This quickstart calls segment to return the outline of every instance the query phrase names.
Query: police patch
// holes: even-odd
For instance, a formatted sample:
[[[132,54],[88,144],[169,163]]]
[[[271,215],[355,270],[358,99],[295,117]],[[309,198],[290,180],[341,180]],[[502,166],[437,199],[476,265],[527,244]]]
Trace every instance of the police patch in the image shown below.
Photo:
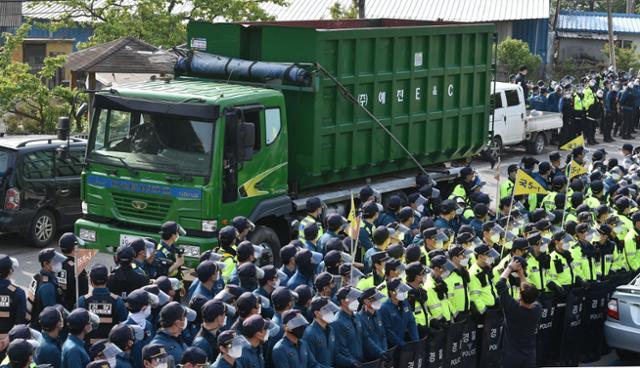
[[[0,297],[0,308],[9,308],[11,304],[11,300],[10,296],[3,295],[1,296]]]
[[[111,316],[112,312],[112,304],[108,303],[89,303],[88,306],[89,311],[90,311],[100,316]]]

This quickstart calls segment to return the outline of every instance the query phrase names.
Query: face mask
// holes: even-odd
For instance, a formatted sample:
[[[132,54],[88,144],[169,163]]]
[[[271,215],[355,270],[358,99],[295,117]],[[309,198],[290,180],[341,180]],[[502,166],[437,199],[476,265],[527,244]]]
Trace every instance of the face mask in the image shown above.
[[[178,233],[176,236],[175,243],[177,243],[180,238],[180,236]]]
[[[544,253],[548,252],[548,244],[547,244],[540,246],[540,252]]]
[[[188,325],[188,321],[186,317],[185,317],[183,321],[182,331],[183,329],[183,331],[186,330],[186,329]]]
[[[262,340],[264,341],[262,342],[267,342],[269,338],[269,330],[267,329],[265,334]]]
[[[447,270],[447,271],[444,272],[441,276],[441,277],[443,280],[449,277],[450,273],[451,272]]]
[[[357,311],[359,304],[360,303],[356,300],[355,300],[351,302],[350,302],[348,306],[349,309],[354,312]]]
[[[469,263],[469,259],[467,258],[463,258],[460,262],[461,265],[465,267],[467,267]]]
[[[226,326],[227,324],[227,317],[225,314],[223,321],[222,326]]]
[[[323,319],[326,323],[330,324],[336,321],[337,317],[337,314],[333,313],[328,313],[321,315],[322,321]]]
[[[233,346],[228,350],[228,354],[231,358],[236,359],[240,358],[242,354],[242,348],[239,346]]]
[[[570,244],[567,242],[563,242],[561,248],[562,246],[563,251],[564,249],[565,251],[570,249]]]
[[[594,238],[593,234],[588,234],[585,236],[585,240],[588,242],[592,242]]]
[[[407,294],[406,292],[396,293],[396,297],[399,301],[403,301],[406,300],[407,296]]]
[[[294,328],[290,331],[295,337],[299,339],[302,338],[305,331],[306,326],[305,325]]]
[[[443,241],[436,241],[435,248],[436,249],[442,249],[444,244],[443,245]]]
[[[380,309],[382,305],[381,301],[377,300],[377,301],[372,302],[371,306],[373,310],[377,311],[380,310]]]
[[[462,215],[464,211],[464,209],[462,208],[457,208],[455,212],[456,212],[457,215]]]
[[[60,263],[56,263],[52,264],[52,272],[54,273],[58,273],[62,271],[62,264]]]
[[[168,366],[167,362],[161,362],[163,363],[158,363],[155,368],[168,368]],[[115,368],[115,365],[114,366]]]
[[[490,240],[494,243],[497,243],[500,239],[500,234],[493,234],[490,236]]]
[[[116,358],[115,356],[107,359],[108,362],[110,367],[115,367],[116,365]],[[156,366],[159,368],[160,366],[161,365]]]
[[[145,319],[149,317],[151,314],[151,309],[150,307],[146,307],[144,311],[143,312]]]

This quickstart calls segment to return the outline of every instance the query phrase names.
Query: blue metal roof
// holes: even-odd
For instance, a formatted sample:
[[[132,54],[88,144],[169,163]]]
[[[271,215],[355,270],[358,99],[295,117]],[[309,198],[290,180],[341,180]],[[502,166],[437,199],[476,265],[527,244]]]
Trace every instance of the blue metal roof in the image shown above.
[[[599,12],[562,11],[558,18],[558,31],[571,32],[608,33],[608,28],[607,13]],[[640,14],[613,13],[613,29],[615,34],[640,34]]]

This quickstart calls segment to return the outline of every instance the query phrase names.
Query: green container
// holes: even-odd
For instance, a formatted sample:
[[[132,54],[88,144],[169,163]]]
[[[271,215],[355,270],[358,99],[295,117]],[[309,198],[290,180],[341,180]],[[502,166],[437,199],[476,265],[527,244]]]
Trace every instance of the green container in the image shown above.
[[[422,22],[393,20],[368,20],[364,21],[332,21],[232,24],[190,23],[188,29],[189,45],[211,53],[246,59],[276,62],[319,63],[334,76],[403,143],[422,165],[427,166],[472,156],[478,152],[488,139],[490,86],[495,27],[491,24],[475,25],[434,25]],[[291,188],[300,190],[340,182],[382,175],[416,167],[405,153],[366,113],[343,97],[331,80],[317,72],[316,92],[284,89],[289,127],[289,177]]]

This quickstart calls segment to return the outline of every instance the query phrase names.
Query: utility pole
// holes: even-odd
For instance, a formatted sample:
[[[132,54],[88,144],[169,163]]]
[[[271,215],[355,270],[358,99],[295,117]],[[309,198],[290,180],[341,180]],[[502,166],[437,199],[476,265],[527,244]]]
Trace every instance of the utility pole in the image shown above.
[[[617,70],[616,66],[615,47],[613,36],[613,31],[612,8],[612,0],[607,0],[607,4],[608,28],[609,48],[610,64],[612,66],[613,70]],[[627,9],[629,6],[629,2],[633,3],[633,0],[627,0]]]
[[[357,1],[358,7],[358,18],[361,19],[365,19],[365,0],[359,0]]]

